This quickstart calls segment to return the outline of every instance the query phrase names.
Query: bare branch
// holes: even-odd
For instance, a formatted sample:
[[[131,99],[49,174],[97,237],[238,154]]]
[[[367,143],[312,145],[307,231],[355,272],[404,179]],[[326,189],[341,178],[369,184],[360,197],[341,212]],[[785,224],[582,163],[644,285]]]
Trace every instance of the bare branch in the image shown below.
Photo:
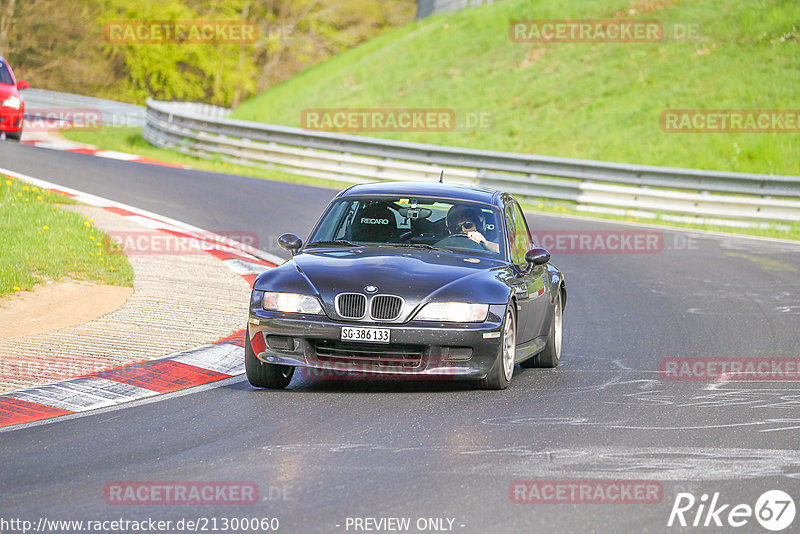
[[[6,0],[0,4],[2,7],[0,10],[0,55],[7,54],[9,39],[9,32],[12,24],[16,0]]]

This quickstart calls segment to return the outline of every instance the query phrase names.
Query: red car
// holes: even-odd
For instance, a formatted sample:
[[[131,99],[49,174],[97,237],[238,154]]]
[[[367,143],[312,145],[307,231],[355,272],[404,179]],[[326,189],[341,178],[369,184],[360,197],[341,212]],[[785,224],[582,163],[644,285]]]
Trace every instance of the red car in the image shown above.
[[[25,109],[24,100],[20,92],[20,90],[29,88],[29,83],[23,80],[17,81],[11,68],[4,58],[0,56],[0,136],[5,132],[6,137],[14,140],[19,141],[22,135]]]

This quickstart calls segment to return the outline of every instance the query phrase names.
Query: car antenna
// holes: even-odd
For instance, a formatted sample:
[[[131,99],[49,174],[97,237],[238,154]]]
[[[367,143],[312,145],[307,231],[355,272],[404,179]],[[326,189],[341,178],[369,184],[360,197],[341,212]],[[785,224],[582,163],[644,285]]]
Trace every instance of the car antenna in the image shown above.
[[[440,174],[440,176],[439,183],[443,183],[443,169]]]

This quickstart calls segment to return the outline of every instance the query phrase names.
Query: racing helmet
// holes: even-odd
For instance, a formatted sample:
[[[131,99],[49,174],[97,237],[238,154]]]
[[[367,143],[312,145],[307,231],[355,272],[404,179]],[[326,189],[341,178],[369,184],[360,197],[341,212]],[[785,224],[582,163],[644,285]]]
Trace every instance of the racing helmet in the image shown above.
[[[451,234],[461,233],[459,228],[455,228],[455,225],[464,220],[468,219],[474,222],[477,230],[483,234],[485,231],[485,219],[481,210],[475,207],[464,205],[453,205],[448,211],[446,217],[447,231]]]

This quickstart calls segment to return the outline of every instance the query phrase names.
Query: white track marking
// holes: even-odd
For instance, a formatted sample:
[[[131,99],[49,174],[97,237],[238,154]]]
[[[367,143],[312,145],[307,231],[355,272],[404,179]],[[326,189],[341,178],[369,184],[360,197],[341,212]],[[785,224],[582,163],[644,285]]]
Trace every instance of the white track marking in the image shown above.
[[[232,375],[236,375],[244,373],[244,349],[235,345],[227,343],[204,346],[181,353],[171,358],[174,361],[217,372]]]
[[[230,270],[239,275],[260,274],[269,268],[267,266],[260,264],[238,259],[231,259],[223,261]]]
[[[132,154],[109,150],[102,150],[94,153],[95,156],[118,160],[127,161],[135,161],[141,159],[141,156],[136,155]]]
[[[87,377],[13,392],[8,395],[18,399],[76,412],[91,410],[114,405],[146,397],[157,395],[157,392],[135,386],[101,378]]]

